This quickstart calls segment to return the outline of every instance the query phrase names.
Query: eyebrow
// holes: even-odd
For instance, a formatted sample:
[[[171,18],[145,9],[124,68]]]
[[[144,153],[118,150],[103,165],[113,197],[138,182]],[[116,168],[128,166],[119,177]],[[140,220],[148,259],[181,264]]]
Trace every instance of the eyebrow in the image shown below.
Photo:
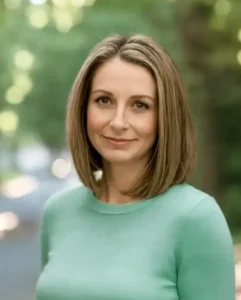
[[[154,101],[153,97],[150,96],[145,94],[135,94],[137,95],[133,95],[129,98],[148,98],[153,101]],[[103,89],[96,89],[98,90],[94,90],[92,93],[92,94],[99,93],[104,93],[111,96],[114,96],[113,93],[110,92]]]

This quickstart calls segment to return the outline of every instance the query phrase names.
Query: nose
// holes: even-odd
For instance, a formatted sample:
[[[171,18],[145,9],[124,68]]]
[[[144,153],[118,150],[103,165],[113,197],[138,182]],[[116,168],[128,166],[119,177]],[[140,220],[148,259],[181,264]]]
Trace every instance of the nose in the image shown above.
[[[127,115],[127,113],[124,107],[117,107],[115,111],[112,119],[110,123],[111,128],[116,131],[121,131],[128,128],[129,126]]]

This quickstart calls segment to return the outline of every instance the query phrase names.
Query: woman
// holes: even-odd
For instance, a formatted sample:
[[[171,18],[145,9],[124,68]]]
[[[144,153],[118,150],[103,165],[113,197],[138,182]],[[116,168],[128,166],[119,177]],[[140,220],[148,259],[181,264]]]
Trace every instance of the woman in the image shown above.
[[[44,300],[132,300],[179,300],[233,300],[235,296],[234,262],[232,240],[224,217],[214,199],[210,196],[186,183],[188,177],[193,169],[195,157],[194,132],[184,89],[174,63],[162,47],[150,37],[139,35],[127,37],[117,35],[108,37],[94,47],[81,68],[71,91],[67,115],[67,137],[74,164],[83,186],[56,194],[47,201],[44,211],[42,230],[42,264],[43,270],[37,285],[37,300]],[[101,178],[97,178],[96,171],[101,171]]]

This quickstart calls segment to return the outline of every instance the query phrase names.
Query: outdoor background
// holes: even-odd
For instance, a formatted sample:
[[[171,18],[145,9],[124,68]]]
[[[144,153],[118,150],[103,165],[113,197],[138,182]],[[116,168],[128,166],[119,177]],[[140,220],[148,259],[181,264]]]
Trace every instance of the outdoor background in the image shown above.
[[[40,269],[39,228],[43,206],[48,197],[56,191],[78,184],[66,147],[64,124],[68,93],[75,77],[88,52],[95,43],[111,33],[142,33],[152,35],[167,49],[175,61],[189,90],[190,102],[197,132],[199,153],[197,169],[191,183],[216,197],[226,217],[236,243],[240,241],[241,218],[241,93],[241,0],[122,0],[51,0],[0,0],[0,300],[35,300],[35,286]]]

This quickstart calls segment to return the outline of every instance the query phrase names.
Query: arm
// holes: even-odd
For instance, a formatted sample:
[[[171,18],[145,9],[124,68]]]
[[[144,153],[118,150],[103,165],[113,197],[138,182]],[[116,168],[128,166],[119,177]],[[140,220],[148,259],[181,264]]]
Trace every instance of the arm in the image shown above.
[[[56,207],[55,203],[58,199],[58,196],[59,195],[55,194],[52,196],[45,202],[43,210],[41,226],[41,233],[40,237],[41,245],[41,266],[42,270],[43,270],[48,261],[48,252],[49,254],[51,244],[50,241],[52,234],[52,227],[55,217]]]
[[[178,289],[180,300],[235,300],[235,294],[234,258],[232,239],[226,221],[220,209],[214,199],[210,197],[206,197],[192,210],[184,222],[181,235],[180,234],[179,255],[178,282]]]

